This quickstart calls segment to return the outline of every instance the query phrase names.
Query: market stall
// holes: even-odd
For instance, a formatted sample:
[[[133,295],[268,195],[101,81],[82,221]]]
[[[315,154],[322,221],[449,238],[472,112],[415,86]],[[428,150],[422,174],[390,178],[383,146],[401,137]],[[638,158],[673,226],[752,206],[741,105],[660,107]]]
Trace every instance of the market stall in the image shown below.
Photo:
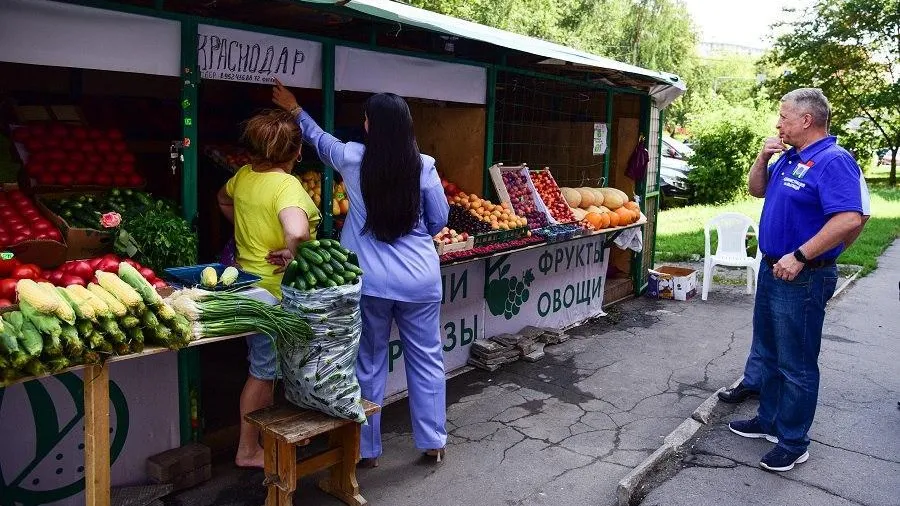
[[[341,6],[293,3],[248,7],[232,0],[204,6],[173,0],[149,9],[140,2],[54,2],[42,0],[13,0],[0,7],[0,80],[3,86],[3,173],[13,174],[4,190],[22,217],[34,216],[41,229],[10,237],[3,247],[24,264],[36,263],[49,282],[64,286],[78,278],[86,284],[105,257],[109,268],[133,254],[143,277],[162,288],[162,268],[219,261],[233,233],[216,206],[215,191],[248,159],[239,142],[240,123],[258,109],[270,107],[271,82],[276,77],[293,90],[308,112],[343,140],[362,141],[362,105],[371,92],[391,91],[408,99],[421,150],[435,157],[452,213],[446,230],[434,238],[443,274],[442,328],[448,375],[465,367],[473,341],[534,326],[564,329],[600,315],[608,302],[641,293],[652,257],[658,194],[658,147],[662,110],[685,89],[677,78],[393,3],[377,1]],[[80,503],[86,480],[89,504],[105,504],[109,486],[144,482],[143,461],[150,455],[198,439],[225,454],[236,439],[237,401],[246,366],[242,333],[217,338],[186,341],[175,354],[166,346],[122,347],[104,362],[39,370],[0,391],[3,425],[33,427],[32,447],[16,436],[17,453],[0,456],[4,490],[43,502]],[[342,220],[350,206],[338,174],[306,151],[294,171],[323,213],[318,238],[340,238]],[[397,338],[391,341],[388,395],[406,390],[401,347]],[[92,222],[116,209],[136,238]],[[639,146],[649,149],[649,162],[640,178],[628,172],[629,159]],[[165,239],[151,245],[137,244],[149,229]],[[85,442],[72,428],[85,419]],[[146,383],[166,391],[148,398]],[[83,465],[70,458],[88,447]]]

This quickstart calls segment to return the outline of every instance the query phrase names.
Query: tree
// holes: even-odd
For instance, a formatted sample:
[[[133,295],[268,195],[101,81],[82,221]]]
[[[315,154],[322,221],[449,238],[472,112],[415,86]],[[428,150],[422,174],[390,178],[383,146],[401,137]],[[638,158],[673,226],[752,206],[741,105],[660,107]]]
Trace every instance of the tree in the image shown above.
[[[801,12],[798,20],[784,25],[784,34],[777,38],[774,48],[766,58],[767,63],[786,66],[789,70],[767,85],[773,97],[780,97],[783,93],[799,87],[820,87],[831,102],[834,110],[832,125],[840,130],[857,117],[864,118],[865,127],[877,135],[880,145],[870,145],[867,150],[869,156],[876,148],[887,147],[892,154],[889,184],[895,187],[898,156],[900,149],[900,3],[896,0],[820,0],[816,5]]]

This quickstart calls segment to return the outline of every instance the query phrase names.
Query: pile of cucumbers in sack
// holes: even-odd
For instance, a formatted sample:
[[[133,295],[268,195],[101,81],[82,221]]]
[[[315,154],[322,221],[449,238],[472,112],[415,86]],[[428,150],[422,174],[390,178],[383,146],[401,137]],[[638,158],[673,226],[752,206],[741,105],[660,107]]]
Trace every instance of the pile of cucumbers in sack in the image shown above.
[[[282,281],[282,285],[303,291],[357,284],[361,278],[362,274],[356,254],[342,247],[339,241],[332,239],[319,239],[301,243],[298,247],[294,260],[286,267]]]

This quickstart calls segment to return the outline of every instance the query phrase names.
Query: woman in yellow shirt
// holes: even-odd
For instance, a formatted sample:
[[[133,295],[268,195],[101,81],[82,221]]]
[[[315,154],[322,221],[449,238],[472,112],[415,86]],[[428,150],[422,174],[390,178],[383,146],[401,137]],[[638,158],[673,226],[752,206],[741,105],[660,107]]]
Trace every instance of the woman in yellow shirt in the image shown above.
[[[224,215],[234,224],[237,261],[243,270],[262,277],[259,285],[277,298],[281,298],[280,284],[284,267],[290,260],[299,243],[310,239],[320,219],[319,211],[296,177],[291,175],[292,168],[300,155],[302,140],[300,129],[289,112],[271,110],[260,113],[246,122],[242,138],[250,153],[253,164],[242,167],[218,192],[218,203]],[[241,427],[239,445],[235,462],[240,467],[263,467],[263,451],[258,442],[258,429],[244,422],[244,415],[273,403],[273,384],[276,374],[275,354],[270,337],[261,335],[247,337],[248,348],[249,374],[240,398]]]

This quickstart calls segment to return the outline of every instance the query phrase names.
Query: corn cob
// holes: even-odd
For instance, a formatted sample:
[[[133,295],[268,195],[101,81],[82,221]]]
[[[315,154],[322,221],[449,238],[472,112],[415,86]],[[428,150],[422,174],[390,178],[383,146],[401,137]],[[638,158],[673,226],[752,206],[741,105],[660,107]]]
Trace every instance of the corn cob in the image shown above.
[[[55,315],[59,310],[59,299],[46,292],[35,281],[24,279],[18,282],[16,286],[16,290],[19,300],[26,302],[32,306],[37,312],[47,315]]]
[[[9,323],[13,326],[16,331],[21,331],[22,325],[24,322],[24,317],[20,311],[12,311],[3,314],[2,316],[3,320]]]
[[[59,320],[55,316],[42,314],[27,301],[22,300],[20,303],[20,309],[27,322],[31,323],[37,330],[43,334],[52,336],[58,338],[61,334],[61,329]]]
[[[224,286],[229,286],[233,284],[237,280],[239,273],[237,269],[232,266],[228,266],[224,271],[220,279],[221,284]]]
[[[44,290],[50,295],[57,299],[58,302],[56,314],[63,322],[74,325],[76,316],[74,311],[70,304],[57,292],[56,287],[49,283],[45,282],[41,282],[37,285]]]
[[[76,299],[82,298],[93,308],[97,318],[109,317],[113,316],[109,306],[106,302],[88,289],[80,285],[71,285],[65,288],[65,290],[77,298]]]
[[[83,320],[98,321],[94,307],[81,296],[76,295],[69,291],[59,287],[55,288],[60,295],[73,309],[77,319]]]
[[[163,302],[162,298],[153,287],[133,266],[125,262],[119,264],[118,274],[119,278],[133,288],[143,299],[146,304],[154,307]]]
[[[123,317],[127,315],[128,310],[125,305],[102,287],[102,286],[91,283],[87,288],[90,292],[105,303],[108,307],[111,313],[116,317]]]
[[[136,315],[145,312],[146,307],[139,293],[115,274],[97,270],[96,275],[101,287],[102,287],[117,299],[123,303],[129,311]]]
[[[26,354],[32,357],[37,357],[43,352],[43,341],[40,334],[31,322],[27,319],[23,319],[21,330],[21,334],[18,335],[20,348],[25,351]]]

